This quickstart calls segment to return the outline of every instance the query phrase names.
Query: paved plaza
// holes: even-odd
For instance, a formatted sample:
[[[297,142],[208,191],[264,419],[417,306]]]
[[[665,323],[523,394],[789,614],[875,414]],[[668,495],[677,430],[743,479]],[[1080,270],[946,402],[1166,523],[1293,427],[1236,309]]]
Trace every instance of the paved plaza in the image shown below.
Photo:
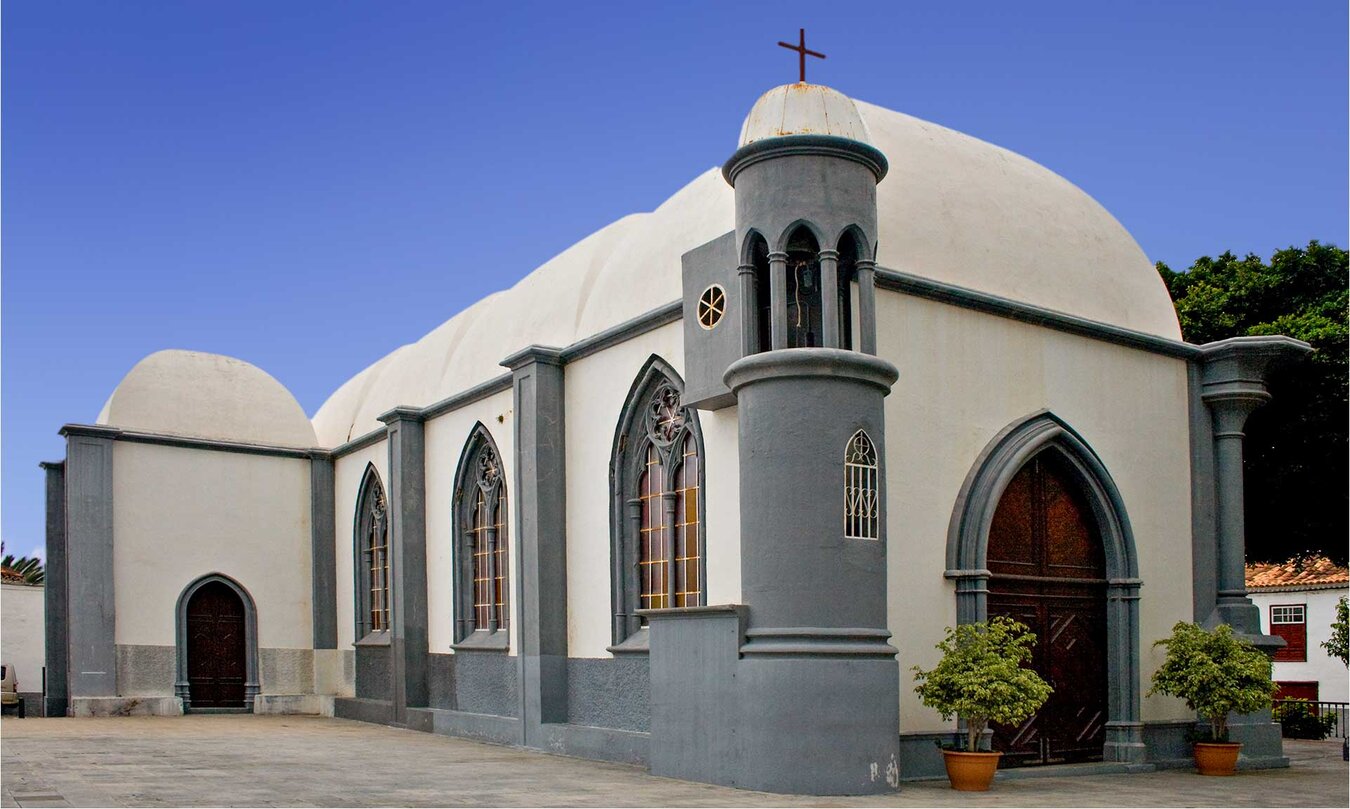
[[[5,720],[0,726],[2,806],[613,806],[1347,806],[1350,792],[1338,742],[1287,742],[1291,769],[1245,773],[1232,778],[1205,778],[1183,770],[1144,774],[1030,778],[1002,781],[988,794],[955,793],[942,782],[907,783],[895,794],[857,798],[809,798],[766,794],[653,777],[639,767],[593,762],[342,720],[312,717],[202,716]]]

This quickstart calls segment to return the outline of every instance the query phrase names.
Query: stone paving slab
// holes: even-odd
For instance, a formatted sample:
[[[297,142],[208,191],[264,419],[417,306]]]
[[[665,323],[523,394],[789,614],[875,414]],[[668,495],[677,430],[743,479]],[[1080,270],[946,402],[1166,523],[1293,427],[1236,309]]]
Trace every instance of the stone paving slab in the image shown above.
[[[1242,773],[1232,778],[1206,778],[1187,771],[1022,779],[998,782],[990,793],[956,793],[943,782],[904,783],[896,794],[850,798],[825,798],[766,794],[655,777],[637,767],[576,759],[338,719],[294,716],[189,716],[0,720],[0,807],[74,806],[683,806],[1047,806],[1348,806],[1350,791],[1339,742],[1285,742],[1290,769]]]

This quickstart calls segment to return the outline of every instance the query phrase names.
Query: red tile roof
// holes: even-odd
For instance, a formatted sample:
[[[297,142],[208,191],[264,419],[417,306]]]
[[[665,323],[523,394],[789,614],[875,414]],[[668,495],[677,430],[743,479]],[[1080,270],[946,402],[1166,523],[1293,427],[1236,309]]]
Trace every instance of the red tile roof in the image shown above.
[[[1250,589],[1279,589],[1283,590],[1306,589],[1327,589],[1339,586],[1343,587],[1350,582],[1350,573],[1345,566],[1337,566],[1324,556],[1302,559],[1294,559],[1281,563],[1259,563],[1246,565],[1246,586]]]
[[[26,583],[22,575],[13,569],[4,565],[0,565],[0,581],[7,583],[11,583],[22,584]]]

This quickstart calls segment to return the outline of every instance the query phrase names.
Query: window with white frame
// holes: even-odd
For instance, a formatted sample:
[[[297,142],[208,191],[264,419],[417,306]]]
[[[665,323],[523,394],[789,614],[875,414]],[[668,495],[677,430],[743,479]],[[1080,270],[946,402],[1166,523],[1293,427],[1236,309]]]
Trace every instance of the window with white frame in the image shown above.
[[[876,540],[880,538],[878,463],[876,447],[865,431],[859,429],[849,440],[845,451],[844,507],[844,534],[846,538]]]
[[[1273,658],[1275,662],[1305,662],[1307,658],[1306,613],[1306,605],[1271,605],[1270,610],[1270,633],[1285,640],[1285,646],[1276,650]]]

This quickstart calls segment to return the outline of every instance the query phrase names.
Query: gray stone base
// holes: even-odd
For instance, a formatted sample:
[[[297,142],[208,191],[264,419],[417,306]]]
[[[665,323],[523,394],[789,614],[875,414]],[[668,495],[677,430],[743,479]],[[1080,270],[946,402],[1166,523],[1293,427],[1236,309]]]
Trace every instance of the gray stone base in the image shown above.
[[[175,716],[184,714],[182,701],[176,697],[71,697],[68,715],[78,717],[143,716]]]
[[[302,694],[289,695],[267,694],[255,696],[253,708],[254,714],[265,715],[292,714],[305,715],[334,716],[334,697],[326,695]]]
[[[24,713],[26,717],[41,717],[45,715],[45,708],[43,694],[40,692],[19,692],[18,695],[24,706]]]
[[[334,717],[388,725],[393,724],[393,707],[389,701],[359,698],[336,697],[334,701]]]
[[[924,780],[946,778],[945,767],[940,745],[955,744],[958,740],[959,733],[954,730],[946,732],[901,732],[899,739],[899,757],[900,779],[904,781]]]
[[[441,735],[460,737],[493,744],[516,745],[520,740],[520,723],[516,718],[489,714],[482,714],[431,708],[408,708],[408,727]]]

